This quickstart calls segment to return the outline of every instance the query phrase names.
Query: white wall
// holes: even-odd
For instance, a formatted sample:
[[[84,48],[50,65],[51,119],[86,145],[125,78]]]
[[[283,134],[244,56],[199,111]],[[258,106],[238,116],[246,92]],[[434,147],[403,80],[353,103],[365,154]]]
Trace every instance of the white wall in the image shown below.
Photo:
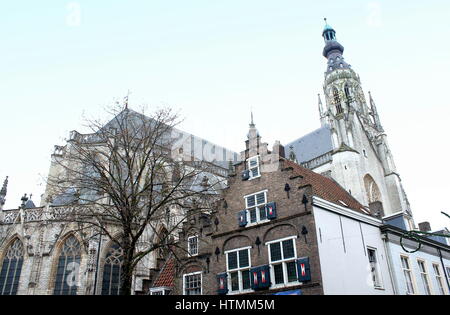
[[[318,238],[318,243],[322,276],[325,295],[378,295],[393,294],[393,289],[388,269],[387,258],[381,237],[381,233],[378,227],[338,213],[315,206],[314,207],[314,213]],[[375,289],[372,281],[369,262],[367,254],[367,246],[376,249],[379,269],[379,274],[382,284],[382,289]],[[341,207],[339,211],[345,212],[347,209]],[[354,212],[353,217],[359,217]]]
[[[449,291],[447,283],[445,279],[445,274],[441,264],[439,255],[436,249],[429,246],[423,246],[421,250],[415,253],[408,253],[403,250],[399,242],[399,238],[390,234],[389,235],[390,242],[388,244],[391,255],[391,259],[398,290],[398,294],[405,295],[407,291],[405,278],[400,258],[402,255],[408,257],[412,271],[414,285],[416,289],[417,294],[424,295],[425,291],[421,275],[418,264],[418,259],[425,261],[426,268],[428,273],[428,277],[431,284],[431,288],[432,294],[439,294],[438,284],[435,276],[434,275],[433,264],[439,265],[442,277],[445,293],[449,295]],[[446,267],[450,267],[450,252],[441,251],[443,256],[444,264]],[[409,252],[418,247],[415,244],[409,245],[405,243],[406,248]]]

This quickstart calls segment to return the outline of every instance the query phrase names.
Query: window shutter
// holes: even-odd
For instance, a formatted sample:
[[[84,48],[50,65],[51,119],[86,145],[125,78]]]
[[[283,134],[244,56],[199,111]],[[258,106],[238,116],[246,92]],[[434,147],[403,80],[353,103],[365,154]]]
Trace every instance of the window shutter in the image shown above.
[[[271,286],[270,277],[270,267],[271,266],[268,265],[260,267],[260,278],[261,276],[260,287],[262,289],[267,289]]]
[[[250,269],[251,279],[251,288],[254,290],[258,290],[260,287],[260,267],[258,267]]]
[[[247,210],[243,210],[238,213],[238,219],[239,225],[240,227],[244,227],[248,224],[247,219]]]
[[[220,295],[226,295],[228,292],[228,280],[227,282],[228,275],[227,273],[217,274],[218,286],[218,288],[217,293]]]
[[[276,203],[274,202],[270,203],[269,202],[266,206],[267,218],[271,220],[276,219],[277,215],[276,207]]]
[[[241,175],[242,176],[242,180],[245,181],[249,180],[250,178],[250,171],[248,170],[244,170]]]
[[[298,282],[307,282],[311,281],[311,273],[310,268],[309,257],[305,257],[297,260]]]
[[[271,286],[270,275],[270,268],[269,264],[264,266],[256,267],[251,269],[250,271],[251,275],[251,285],[252,289],[257,291],[258,290],[267,289]]]

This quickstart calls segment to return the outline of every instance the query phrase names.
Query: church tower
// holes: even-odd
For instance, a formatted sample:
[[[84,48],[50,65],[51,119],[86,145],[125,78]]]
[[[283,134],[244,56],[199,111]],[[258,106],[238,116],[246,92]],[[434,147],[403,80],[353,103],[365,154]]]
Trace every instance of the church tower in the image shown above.
[[[287,145],[303,166],[333,178],[362,204],[367,206],[372,213],[381,217],[401,212],[411,216],[408,200],[402,186],[400,177],[396,170],[393,158],[387,142],[387,138],[379,116],[375,102],[369,91],[367,101],[359,76],[344,58],[344,47],[337,39],[337,33],[334,28],[329,25],[325,19],[325,27],[322,33],[325,44],[323,55],[327,60],[323,89],[325,105],[320,94],[318,100],[321,128]]]
[[[402,187],[400,177],[397,172],[384,130],[382,126],[376,105],[370,92],[368,103],[361,85],[361,81],[359,76],[346,61],[344,57],[344,46],[338,42],[335,30],[327,22],[322,34],[325,44],[323,55],[327,60],[327,66],[323,88],[326,101],[326,111],[320,113],[322,125],[326,124],[330,128],[334,152],[332,176],[352,193],[356,197],[369,207],[375,213],[387,215],[402,211],[410,212],[407,198]]]

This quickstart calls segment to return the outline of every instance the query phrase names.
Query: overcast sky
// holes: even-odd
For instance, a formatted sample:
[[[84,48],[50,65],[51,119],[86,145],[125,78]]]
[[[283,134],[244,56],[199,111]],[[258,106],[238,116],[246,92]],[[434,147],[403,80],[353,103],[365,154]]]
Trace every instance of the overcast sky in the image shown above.
[[[236,151],[242,151],[252,108],[255,116],[255,121],[264,141],[272,145],[275,140],[288,143],[320,126],[316,95],[322,91],[326,61],[321,55],[324,44],[321,36],[324,16],[336,30],[338,39],[345,47],[345,58],[361,76],[365,92],[372,91],[400,174],[418,223],[428,219],[435,230],[449,224],[439,211],[450,211],[447,200],[450,191],[449,168],[449,121],[448,74],[450,70],[450,1],[388,1],[210,0],[120,0],[73,1],[50,0],[30,1],[17,0],[0,2],[0,151],[0,181],[10,175],[6,208],[17,208],[23,193],[33,193],[37,205],[43,192],[42,177],[47,173],[54,144],[62,144],[71,130],[83,131],[83,114],[92,117],[102,117],[104,106],[124,97],[131,90],[130,103],[133,108],[147,103],[150,109],[165,104],[180,110],[185,120],[180,128]]]

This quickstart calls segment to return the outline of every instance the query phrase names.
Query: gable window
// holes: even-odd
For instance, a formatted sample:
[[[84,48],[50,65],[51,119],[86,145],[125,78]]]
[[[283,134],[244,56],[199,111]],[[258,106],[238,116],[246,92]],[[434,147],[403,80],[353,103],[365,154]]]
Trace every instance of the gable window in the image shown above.
[[[248,161],[248,169],[250,173],[250,180],[261,176],[260,171],[260,157],[258,156],[254,156],[256,157],[249,158]]]
[[[263,191],[255,194],[250,195],[245,197],[247,213],[248,213],[248,221],[250,224],[268,220],[267,215],[267,211],[266,207],[267,201],[267,191]]]
[[[403,272],[407,289],[406,294],[411,295],[416,294],[416,293],[413,281],[412,271],[410,265],[409,258],[405,257],[406,256],[401,256],[401,260]]]
[[[284,239],[266,243],[269,248],[269,258],[271,269],[271,279],[273,279],[275,285],[281,286],[286,285],[290,285],[298,283],[297,268],[296,262],[297,256],[295,242],[296,237],[291,237],[293,238]]]
[[[24,255],[24,251],[23,244],[19,239],[16,239],[9,248],[4,258],[2,265],[0,276],[0,295],[16,295],[18,290],[19,282],[22,269]]]
[[[424,293],[427,295],[431,295],[431,289],[429,279],[427,272],[426,266],[424,261],[420,260],[418,260],[418,264],[421,276],[424,289]]]
[[[188,250],[189,256],[197,256],[198,254],[198,236],[192,236],[188,238]]]
[[[225,252],[227,260],[227,269],[230,292],[234,293],[241,293],[251,289],[250,269],[251,265],[250,256],[250,251],[251,247],[240,249],[231,251]]]
[[[197,273],[185,274],[183,278],[184,295],[201,295],[202,293],[202,273],[200,272],[195,272]]]
[[[382,285],[379,272],[379,267],[376,249],[370,248],[367,249],[367,250],[370,266],[373,283],[375,288],[380,288],[383,286]]]
[[[433,264],[433,268],[437,284],[438,284],[438,291],[440,295],[445,295],[444,284],[443,285],[443,280],[440,269],[438,264]]]

